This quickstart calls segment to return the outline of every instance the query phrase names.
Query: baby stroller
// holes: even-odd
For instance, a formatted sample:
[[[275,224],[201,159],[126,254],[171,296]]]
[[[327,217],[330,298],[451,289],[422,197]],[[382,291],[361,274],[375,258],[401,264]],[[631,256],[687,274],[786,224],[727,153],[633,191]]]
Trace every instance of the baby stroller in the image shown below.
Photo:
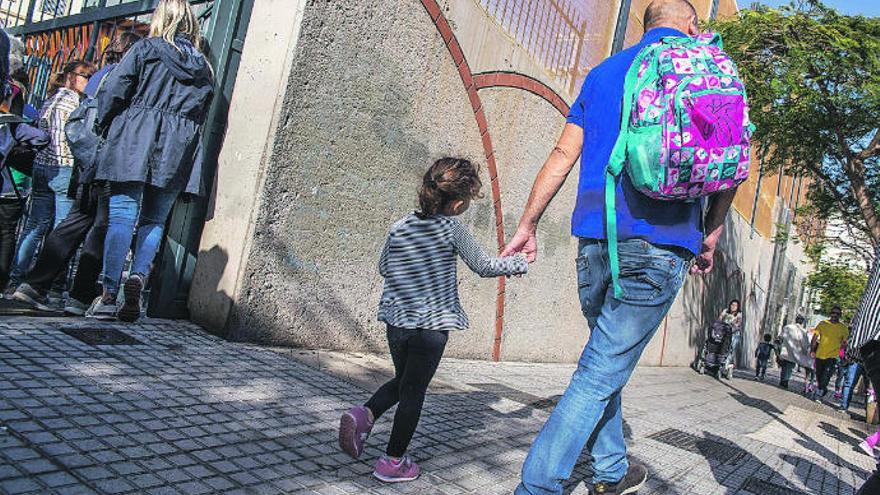
[[[732,376],[733,364],[725,365],[728,356],[731,351],[731,347],[733,330],[731,326],[720,321],[716,321],[710,326],[706,340],[701,351],[697,368],[700,374],[710,373],[716,378],[724,377],[729,380]]]

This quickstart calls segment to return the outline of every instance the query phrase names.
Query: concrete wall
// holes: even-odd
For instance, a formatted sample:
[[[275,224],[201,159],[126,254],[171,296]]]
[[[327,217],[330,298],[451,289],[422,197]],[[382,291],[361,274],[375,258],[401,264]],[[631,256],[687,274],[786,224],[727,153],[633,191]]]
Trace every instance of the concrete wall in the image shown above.
[[[494,251],[514,231],[533,180],[564,126],[564,114],[572,96],[552,86],[552,79],[472,0],[374,0],[342,6],[333,2],[314,2],[274,0],[275,7],[294,3],[301,13],[293,28],[267,3],[254,12],[230,115],[230,126],[220,164],[214,214],[206,227],[190,303],[194,319],[226,337],[273,344],[382,352],[385,348],[384,331],[374,316],[383,283],[375,267],[389,225],[416,206],[416,190],[425,168],[440,155],[462,155],[482,165],[485,198],[475,202],[463,218],[487,250]],[[574,204],[576,179],[572,176],[544,216],[539,231],[540,257],[526,278],[510,279],[500,295],[495,281],[478,279],[460,264],[460,292],[473,326],[450,340],[448,355],[490,359],[495,351],[505,360],[574,361],[590,333],[578,305],[575,271],[576,241],[569,234],[569,217]],[[708,324],[734,296],[744,301],[748,335],[759,335],[777,250],[768,236],[752,235],[748,220],[733,212],[719,250],[716,273],[706,278],[690,277],[641,362],[646,365],[686,365],[693,360]],[[788,264],[801,253],[790,248],[784,252]]]
[[[196,322],[222,333],[239,289],[244,264],[249,257],[254,233],[253,219],[262,207],[260,199],[268,156],[267,147],[273,140],[280,115],[274,110],[282,103],[286,90],[286,81],[299,39],[299,31],[306,0],[263,0],[254,3],[252,17],[256,22],[250,22],[230,106],[228,126],[219,162],[209,214],[203,232],[200,251],[189,298],[190,313]],[[276,12],[288,12],[286,16],[276,16]]]
[[[442,155],[459,155],[483,163],[484,183],[489,185],[480,137],[470,101],[452,59],[426,11],[417,1],[403,0],[340,5],[328,2],[312,4],[305,12],[297,55],[287,82],[287,95],[280,109],[281,119],[261,195],[264,206],[256,218],[254,243],[228,331],[231,337],[285,345],[304,345],[378,351],[385,348],[383,328],[374,319],[382,284],[375,265],[389,226],[416,206],[416,189],[427,165]],[[451,354],[484,358],[494,335],[495,284],[466,273],[462,275],[461,294],[471,312],[473,330],[456,337],[450,344]],[[490,199],[476,202],[464,217],[480,241],[492,251],[495,242],[494,215]]]

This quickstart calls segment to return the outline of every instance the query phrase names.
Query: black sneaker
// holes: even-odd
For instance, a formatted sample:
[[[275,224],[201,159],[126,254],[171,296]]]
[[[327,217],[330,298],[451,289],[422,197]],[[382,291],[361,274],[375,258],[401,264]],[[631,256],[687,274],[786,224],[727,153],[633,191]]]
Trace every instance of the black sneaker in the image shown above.
[[[124,295],[124,300],[122,306],[117,313],[118,319],[125,322],[134,322],[140,317],[141,309],[141,295],[144,284],[143,276],[137,273],[131,275],[126,281],[123,287]]]
[[[630,461],[629,468],[623,479],[618,482],[613,484],[604,482],[594,483],[590,491],[591,495],[616,495],[635,494],[643,487],[647,479],[647,468],[641,463],[634,461]]]
[[[13,293],[10,299],[28,304],[37,310],[46,311],[53,311],[48,297],[42,294],[27,283],[21,283]]]

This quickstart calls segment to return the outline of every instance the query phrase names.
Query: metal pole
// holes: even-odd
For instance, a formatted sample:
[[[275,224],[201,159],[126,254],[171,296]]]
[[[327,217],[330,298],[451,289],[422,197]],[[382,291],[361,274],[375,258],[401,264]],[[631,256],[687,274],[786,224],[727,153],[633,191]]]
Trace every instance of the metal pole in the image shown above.
[[[631,0],[621,0],[618,15],[617,22],[613,38],[611,54],[615,54],[619,52],[623,49],[631,5]]]
[[[101,22],[96,20],[93,24],[92,31],[90,35],[89,44],[84,56],[84,60],[90,60],[94,57],[95,53],[95,47],[100,30]],[[95,8],[101,9],[106,6],[106,0],[100,0]]]
[[[755,233],[755,228],[757,208],[761,190],[763,175],[763,160],[759,157],[759,174],[757,182],[750,223],[750,238],[753,238]]]
[[[35,10],[36,4],[36,0],[30,0],[28,7],[27,14],[26,13],[25,25],[32,23],[33,19],[33,15]]]

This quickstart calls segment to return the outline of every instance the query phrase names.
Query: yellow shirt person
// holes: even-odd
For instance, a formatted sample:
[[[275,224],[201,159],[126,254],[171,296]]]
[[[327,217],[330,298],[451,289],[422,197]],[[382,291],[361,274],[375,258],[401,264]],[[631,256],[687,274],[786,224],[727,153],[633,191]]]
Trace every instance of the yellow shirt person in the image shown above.
[[[815,330],[816,335],[818,338],[818,346],[815,354],[816,359],[829,359],[838,357],[841,345],[845,341],[849,334],[849,330],[847,326],[839,322],[834,323],[827,320],[818,324]]]

